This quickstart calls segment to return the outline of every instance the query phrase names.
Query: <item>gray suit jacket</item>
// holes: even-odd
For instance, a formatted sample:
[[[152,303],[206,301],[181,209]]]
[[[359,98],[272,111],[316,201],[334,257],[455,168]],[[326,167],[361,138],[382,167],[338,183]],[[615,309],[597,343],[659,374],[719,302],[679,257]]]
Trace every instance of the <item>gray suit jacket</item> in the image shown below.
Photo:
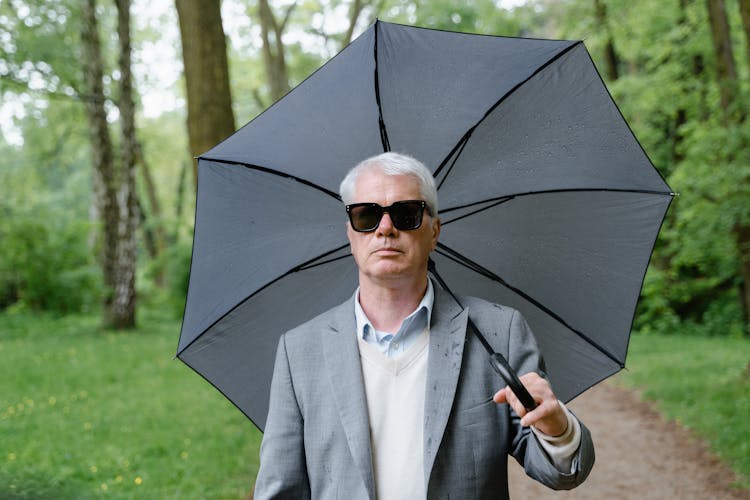
[[[571,474],[560,473],[552,464],[535,437],[506,404],[499,405],[487,400],[504,384],[489,366],[487,354],[475,335],[466,332],[468,314],[497,351],[503,353],[519,374],[535,371],[543,374],[543,365],[533,335],[521,315],[515,310],[474,298],[465,298],[466,310],[462,311],[446,293],[436,287],[431,323],[424,419],[424,477],[428,499],[508,499],[507,476],[507,458],[509,454],[516,458],[530,476],[555,489],[570,489],[581,483],[589,473],[594,461],[594,449],[589,431],[582,425],[582,443],[573,462],[574,470]],[[375,491],[367,407],[357,342],[353,298],[283,335],[279,343],[271,389],[269,412],[261,449],[261,464],[256,483],[255,498],[324,499],[375,499]]]

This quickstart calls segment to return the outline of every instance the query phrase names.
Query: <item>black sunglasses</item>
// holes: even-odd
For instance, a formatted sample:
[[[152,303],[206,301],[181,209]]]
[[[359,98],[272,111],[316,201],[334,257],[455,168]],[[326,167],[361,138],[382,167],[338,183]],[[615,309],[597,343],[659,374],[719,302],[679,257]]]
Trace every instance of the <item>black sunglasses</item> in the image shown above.
[[[421,226],[423,211],[426,207],[429,215],[431,213],[425,201],[419,200],[406,200],[394,202],[391,206],[383,207],[376,203],[358,203],[346,205],[346,208],[352,228],[358,232],[369,232],[374,231],[378,227],[384,213],[387,211],[394,225],[398,230],[413,230],[417,229]]]

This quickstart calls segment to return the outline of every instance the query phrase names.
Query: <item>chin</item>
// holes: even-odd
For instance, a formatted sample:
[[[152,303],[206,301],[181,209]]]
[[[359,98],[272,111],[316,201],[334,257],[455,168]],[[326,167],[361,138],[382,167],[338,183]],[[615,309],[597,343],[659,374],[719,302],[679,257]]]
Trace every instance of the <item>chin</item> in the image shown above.
[[[374,266],[367,274],[374,279],[383,280],[389,280],[402,279],[410,276],[414,274],[413,270],[407,267],[400,265],[382,265]]]

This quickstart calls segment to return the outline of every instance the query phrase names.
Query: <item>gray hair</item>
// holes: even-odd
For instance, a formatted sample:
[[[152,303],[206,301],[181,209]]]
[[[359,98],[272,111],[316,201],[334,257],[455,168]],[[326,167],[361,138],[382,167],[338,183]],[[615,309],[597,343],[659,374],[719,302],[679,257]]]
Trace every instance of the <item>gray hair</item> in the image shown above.
[[[438,198],[436,184],[432,174],[423,163],[416,159],[400,153],[387,152],[363,160],[349,171],[340,184],[340,196],[345,204],[350,204],[353,200],[356,180],[361,173],[372,170],[377,170],[389,176],[404,175],[414,176],[418,181],[421,195],[426,203],[432,216],[436,217],[438,213]]]

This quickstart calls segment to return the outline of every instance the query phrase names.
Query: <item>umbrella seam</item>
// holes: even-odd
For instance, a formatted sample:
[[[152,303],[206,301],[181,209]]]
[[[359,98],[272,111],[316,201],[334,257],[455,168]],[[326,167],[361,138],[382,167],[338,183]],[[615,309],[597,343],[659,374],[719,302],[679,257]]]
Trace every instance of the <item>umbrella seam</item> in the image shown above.
[[[438,253],[454,262],[467,268],[491,280],[496,282],[519,295],[547,314],[584,340],[623,368],[624,364],[617,357],[579,330],[573,327],[560,316],[549,308],[520,289],[508,283],[500,277],[442,243],[438,243]],[[462,262],[462,259],[467,262]]]
[[[231,165],[237,165],[242,166],[251,170],[256,170],[273,175],[294,180],[308,186],[320,191],[340,201],[342,200],[339,194],[305,179],[289,174],[267,167],[234,160],[214,159],[210,159],[201,157],[202,160]]]
[[[552,57],[528,76],[527,78],[517,84],[497,100],[473,126],[468,129],[456,145],[453,147],[448,155],[441,163],[433,175],[437,176],[444,167],[449,158],[454,154],[462,141],[468,141],[476,128],[501,104],[517,90],[553,63],[576,47],[584,43],[581,41],[575,41]],[[463,150],[461,147],[461,151],[456,156],[455,163]]]
[[[378,37],[380,22],[378,19],[375,24],[374,35],[374,48],[373,52],[374,58],[374,84],[375,98],[378,110],[378,123],[382,146],[385,152],[387,152],[391,150],[383,116],[380,93],[378,65]]]

